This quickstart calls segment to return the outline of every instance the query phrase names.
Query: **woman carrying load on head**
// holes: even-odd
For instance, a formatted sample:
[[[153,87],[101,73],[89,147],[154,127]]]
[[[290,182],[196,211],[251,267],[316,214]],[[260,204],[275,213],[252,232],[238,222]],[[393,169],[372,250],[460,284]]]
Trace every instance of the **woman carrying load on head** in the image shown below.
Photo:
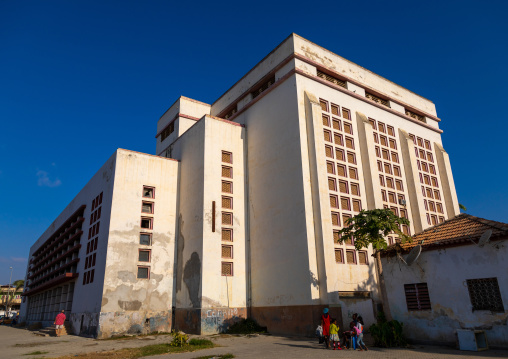
[[[330,325],[330,317],[328,313],[330,309],[326,308],[325,308],[321,317],[321,324],[323,331],[323,335],[325,343],[326,349],[329,349],[329,345]]]

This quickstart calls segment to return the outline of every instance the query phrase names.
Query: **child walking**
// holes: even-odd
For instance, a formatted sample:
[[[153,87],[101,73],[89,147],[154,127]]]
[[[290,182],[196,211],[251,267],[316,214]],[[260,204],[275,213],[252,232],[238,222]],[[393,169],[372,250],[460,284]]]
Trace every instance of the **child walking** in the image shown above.
[[[360,315],[357,320],[356,330],[357,332],[357,341],[356,343],[359,348],[359,351],[365,350],[368,351],[368,349],[363,341],[363,336],[364,326],[363,319]]]
[[[330,332],[330,340],[332,344],[333,350],[336,350],[335,345],[336,343],[339,350],[343,350],[342,349],[340,345],[340,341],[338,333],[339,333],[339,327],[337,326],[336,319],[331,319]]]

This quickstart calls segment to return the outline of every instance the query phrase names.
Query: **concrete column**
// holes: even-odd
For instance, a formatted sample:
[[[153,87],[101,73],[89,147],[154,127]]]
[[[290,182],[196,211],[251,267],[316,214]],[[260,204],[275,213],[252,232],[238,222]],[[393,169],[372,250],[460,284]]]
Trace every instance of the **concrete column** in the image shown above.
[[[445,212],[448,218],[452,218],[460,214],[460,210],[457,196],[451,169],[451,166],[448,154],[440,144],[434,142],[434,145],[439,176],[442,188],[444,202],[445,208]]]
[[[413,140],[411,139],[406,131],[399,129],[399,134],[402,159],[408,194],[412,217],[410,219],[414,232],[411,233],[419,233],[429,226],[427,222],[424,204],[424,198],[421,189],[420,181],[418,176],[419,172],[417,166]]]

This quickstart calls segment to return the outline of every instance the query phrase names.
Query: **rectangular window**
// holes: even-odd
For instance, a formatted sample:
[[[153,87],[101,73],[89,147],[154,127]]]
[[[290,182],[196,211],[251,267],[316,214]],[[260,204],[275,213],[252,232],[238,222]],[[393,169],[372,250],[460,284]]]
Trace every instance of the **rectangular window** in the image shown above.
[[[398,163],[399,162],[398,155],[397,153],[393,152],[391,152],[391,156],[392,162]]]
[[[232,225],[233,223],[233,217],[232,213],[222,212],[222,224]]]
[[[137,277],[139,279],[149,279],[149,271],[150,273],[149,267],[142,267],[138,266],[138,270]]]
[[[382,152],[382,158],[385,160],[390,160],[389,151],[385,149],[383,149]]]
[[[222,162],[227,163],[233,164],[232,163],[232,153],[230,152],[222,151],[221,156],[221,158]]]
[[[155,188],[153,187],[143,186],[143,197],[148,198],[154,198],[154,194]]]
[[[143,262],[150,262],[150,250],[139,250],[138,261]]]
[[[233,246],[229,245],[222,245],[221,248],[221,257],[224,258],[233,258]]]
[[[332,121],[332,125],[334,130],[338,130],[341,131],[341,121],[337,119],[333,119]]]
[[[229,228],[222,228],[221,231],[221,240],[224,241],[228,241],[232,242],[233,240],[233,230]]]
[[[336,185],[336,180],[333,178],[328,178],[328,183],[330,192],[331,191],[335,191],[337,190]]]
[[[394,139],[389,139],[389,144],[390,148],[395,149],[397,149],[396,142]]]
[[[341,249],[335,249],[335,259],[337,263],[342,263],[343,265],[344,261],[343,254],[343,250]]]
[[[231,178],[233,178],[233,174],[232,167],[226,166],[222,166],[222,174],[221,172],[222,177]]]
[[[356,212],[360,212],[362,210],[361,201],[359,200],[352,200],[353,206],[353,211]]]
[[[336,149],[336,159],[339,161],[345,161],[345,154],[344,150],[337,148]]]
[[[320,104],[322,111],[324,111],[328,112],[328,102],[325,100],[320,99]]]
[[[342,217],[342,219],[344,226],[348,226],[349,225],[348,221],[351,217],[351,215],[345,214],[343,214]]]
[[[142,202],[142,213],[150,213],[150,214],[154,213],[153,210],[154,203],[152,202]]]
[[[391,165],[388,163],[384,163],[384,172],[388,174],[392,174]]]
[[[334,167],[335,167],[333,162],[327,162],[327,173],[332,174],[336,173],[335,172]]]
[[[356,196],[360,196],[360,193],[359,184],[355,183],[351,183],[351,194]]]
[[[358,254],[358,261],[360,265],[368,265],[368,259],[367,252],[365,251],[359,251]]]
[[[143,217],[141,219],[141,228],[146,229],[152,229],[153,227],[153,218]]]
[[[389,177],[386,177],[386,181],[387,187],[391,188],[395,188],[393,179]]]
[[[403,191],[403,185],[401,180],[396,180],[395,183],[396,183],[396,187],[398,191]]]
[[[349,137],[346,137],[345,144],[346,142],[346,147],[350,149],[354,149],[354,139]]]
[[[232,276],[233,274],[233,263],[229,262],[222,262],[221,265],[221,275],[224,276]]]
[[[342,111],[342,117],[346,119],[350,120],[350,111],[347,109],[343,108]]]
[[[222,201],[221,199],[222,207],[222,208],[229,209],[233,209],[233,198],[224,196],[222,196]]]
[[[334,134],[334,142],[336,145],[343,146],[344,144],[343,140],[343,136],[341,134],[335,133]]]
[[[346,123],[343,124],[344,132],[349,134],[353,134],[353,131],[352,124],[344,122]]]
[[[401,172],[400,167],[394,165],[393,167],[394,173],[394,175],[398,177],[402,177],[401,174]]]
[[[356,264],[355,250],[346,250],[346,259],[348,264]]]
[[[332,221],[332,225],[339,226],[340,226],[339,213],[333,212],[331,214]]]
[[[329,130],[325,130],[323,131],[324,135],[324,140],[328,142],[332,142],[332,136],[330,131]]]
[[[345,181],[339,181],[339,191],[342,193],[348,193],[348,183]]]
[[[325,145],[325,153],[326,157],[333,158],[333,147],[328,145]]]
[[[427,283],[417,283],[413,284],[405,284],[404,287],[406,299],[407,309],[409,311],[416,311],[431,310],[431,305]]]
[[[338,176],[345,177],[347,177],[346,170],[346,166],[341,164],[337,164],[337,172]]]
[[[347,158],[348,162],[352,164],[356,164],[356,158],[355,154],[351,152],[347,152]]]
[[[357,169],[353,167],[349,167],[349,177],[352,179],[358,179],[358,176]]]
[[[337,105],[331,104],[331,111],[333,115],[335,115],[339,116],[339,106]]]
[[[322,117],[323,125],[327,127],[331,126],[330,125],[329,121],[329,117],[324,115]]]
[[[338,197],[334,195],[330,195],[330,204],[331,208],[338,208]]]
[[[341,200],[341,206],[342,210],[350,211],[350,203],[349,198],[345,197],[341,197],[340,202]]]
[[[340,236],[339,231],[334,230],[333,233],[333,237],[334,243],[338,243],[340,238],[341,238],[341,234]]]
[[[92,257],[92,263],[91,265],[92,267],[95,266],[96,262],[96,253],[94,253]]]
[[[226,181],[222,181],[222,192],[227,193],[233,193],[233,183],[231,182]]]
[[[380,135],[379,138],[380,136],[380,141],[381,145],[388,147],[388,143],[387,138],[386,136]]]
[[[140,245],[151,245],[151,234],[145,233],[141,233],[140,235],[140,239],[139,241]]]
[[[391,136],[395,137],[395,132],[393,127],[388,125],[387,128],[388,134]]]

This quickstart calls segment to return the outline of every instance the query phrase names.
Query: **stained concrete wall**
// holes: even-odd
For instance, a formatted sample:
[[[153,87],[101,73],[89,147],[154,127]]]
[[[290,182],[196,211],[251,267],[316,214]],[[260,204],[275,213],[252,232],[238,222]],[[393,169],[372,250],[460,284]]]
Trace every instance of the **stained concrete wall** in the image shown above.
[[[120,333],[144,333],[154,331],[167,331],[171,329],[171,308],[173,300],[173,279],[178,169],[180,163],[170,159],[119,149],[117,153],[109,235],[107,243],[107,257],[105,263],[106,269],[100,311],[98,338]],[[149,263],[138,261],[138,249],[151,249],[151,259]],[[137,279],[138,266],[150,266],[150,279]],[[141,213],[142,200],[154,202],[154,214]],[[153,218],[153,230],[140,229],[141,216]],[[152,233],[152,246],[140,245],[140,232]],[[151,199],[142,197],[143,186],[155,187],[155,198]]]
[[[409,267],[395,257],[382,258],[383,268],[385,272],[386,290],[393,318],[404,323],[404,333],[410,340],[421,342],[455,345],[456,339],[456,329],[474,329],[485,330],[489,346],[508,347],[508,266],[506,260],[508,253],[508,242],[495,240],[481,248],[473,244],[439,250],[424,250],[416,263]],[[470,279],[497,278],[505,312],[473,311],[466,280]],[[422,311],[408,311],[405,297],[404,284],[427,283],[432,310]]]

